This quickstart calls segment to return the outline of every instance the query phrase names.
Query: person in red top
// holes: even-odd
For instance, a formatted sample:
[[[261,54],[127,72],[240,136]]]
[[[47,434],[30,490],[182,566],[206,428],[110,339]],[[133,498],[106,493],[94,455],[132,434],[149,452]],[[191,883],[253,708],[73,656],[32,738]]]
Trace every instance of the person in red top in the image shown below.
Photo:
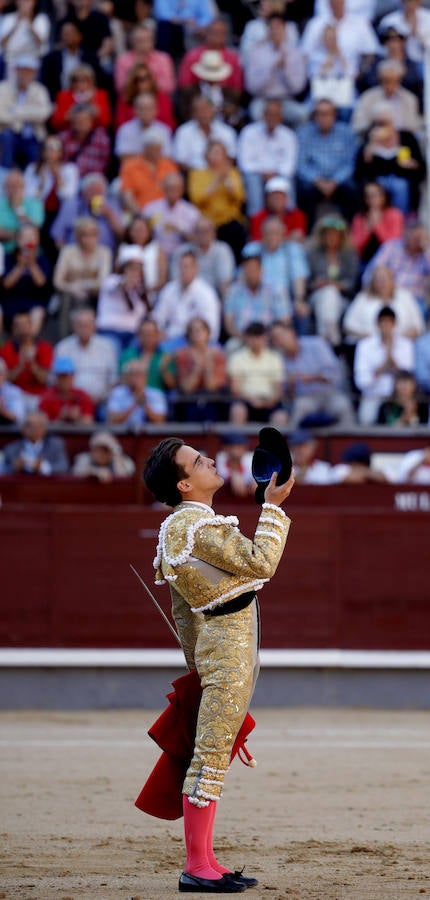
[[[302,242],[307,232],[307,217],[299,208],[288,208],[289,195],[291,191],[291,185],[288,179],[281,176],[274,176],[265,183],[265,208],[250,218],[250,240],[261,240],[263,223],[269,217],[278,216],[285,226],[286,236],[290,239]]]
[[[165,92],[158,90],[156,82],[147,65],[137,62],[128,73],[123,90],[119,92],[117,102],[115,116],[115,124],[116,130],[121,125],[133,118],[135,114],[134,103],[135,98],[141,93],[152,93],[156,101],[156,119],[174,129],[176,125],[173,109],[172,98]]]
[[[58,357],[54,363],[52,371],[56,377],[55,383],[42,394],[39,405],[39,409],[46,414],[51,421],[60,421],[67,424],[84,425],[92,424],[94,420],[94,404],[91,398],[86,392],[74,387],[73,379],[75,368],[74,361],[67,357]]]
[[[60,131],[69,127],[69,111],[78,103],[86,103],[91,104],[96,112],[95,126],[109,127],[111,123],[111,112],[108,91],[97,88],[95,74],[90,65],[82,64],[75,68],[70,77],[69,88],[59,91],[55,99],[55,107],[51,119],[51,125],[54,131]]]
[[[351,225],[351,241],[363,263],[367,263],[374,255],[380,246],[387,241],[402,238],[404,227],[404,214],[396,207],[390,205],[389,194],[383,186],[376,182],[368,182],[364,187],[362,209],[354,215]]]
[[[48,376],[52,365],[53,355],[53,348],[48,342],[37,340],[34,336],[33,322],[30,313],[22,312],[14,315],[12,321],[12,339],[6,342],[0,349],[0,355],[6,363],[8,371],[8,379],[27,394],[38,395],[44,391]]]
[[[208,27],[206,33],[206,42],[191,49],[185,54],[180,65],[178,76],[178,88],[186,88],[199,84],[199,77],[193,67],[199,62],[202,55],[207,51],[217,51],[228,65],[230,69],[226,77],[218,82],[220,87],[227,87],[236,92],[238,100],[243,90],[243,73],[241,60],[238,51],[227,46],[228,28],[226,21],[222,18],[216,18]]]

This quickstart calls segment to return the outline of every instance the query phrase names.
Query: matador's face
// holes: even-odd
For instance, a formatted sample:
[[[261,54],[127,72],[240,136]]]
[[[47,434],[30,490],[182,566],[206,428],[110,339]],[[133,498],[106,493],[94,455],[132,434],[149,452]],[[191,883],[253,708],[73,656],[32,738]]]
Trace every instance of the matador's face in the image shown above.
[[[183,445],[176,453],[175,461],[183,468],[187,475],[178,483],[178,487],[185,501],[187,498],[196,500],[200,498],[202,502],[207,502],[222,485],[224,482],[223,478],[217,473],[214,460],[201,454],[195,449],[187,445]]]

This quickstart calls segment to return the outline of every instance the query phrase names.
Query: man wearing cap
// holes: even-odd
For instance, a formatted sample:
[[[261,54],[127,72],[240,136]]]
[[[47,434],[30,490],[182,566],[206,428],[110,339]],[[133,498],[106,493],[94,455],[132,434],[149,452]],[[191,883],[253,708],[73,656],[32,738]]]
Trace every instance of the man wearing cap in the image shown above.
[[[75,366],[74,361],[66,357],[60,357],[55,360],[52,371],[55,376],[55,383],[41,395],[39,409],[46,414],[49,420],[80,426],[92,424],[94,420],[94,405],[89,395],[74,386],[74,378]]]
[[[251,218],[250,225],[250,240],[261,240],[263,224],[268,217],[276,216],[283,223],[285,231],[285,237],[297,241],[301,241],[305,238],[307,231],[307,220],[303,211],[290,205],[291,187],[291,179],[277,175],[265,182],[265,207]]]
[[[309,267],[303,246],[296,241],[285,239],[285,228],[283,223],[277,216],[271,216],[262,223],[262,239],[260,243],[262,263],[262,277],[265,284],[271,286],[291,299],[294,305],[294,316],[301,333],[308,333],[311,329],[311,308],[305,300]]]
[[[238,52],[226,46],[228,34],[227,22],[222,18],[216,18],[207,29],[205,43],[188,51],[181,64],[178,78],[181,113],[184,119],[189,118],[190,102],[192,97],[201,94],[209,98],[221,115],[225,101],[239,105],[243,88],[243,77],[241,61]]]
[[[20,56],[15,60],[16,74],[15,79],[0,81],[0,144],[2,165],[6,168],[10,168],[14,165],[19,165],[23,168],[39,158],[40,145],[46,135],[46,123],[53,109],[48,92],[45,86],[37,81],[38,61],[34,56]]]
[[[262,511],[253,540],[248,540],[239,532],[237,517],[216,516],[212,507],[214,495],[224,481],[217,472],[214,462],[177,438],[167,438],[154,449],[145,464],[144,477],[146,485],[158,500],[173,507],[173,513],[162,522],[154,565],[156,584],[169,583],[175,619],[189,670],[197,670],[202,687],[193,752],[182,786],[182,803],[187,861],[179,882],[179,892],[238,893],[257,884],[256,880],[228,869],[215,858],[212,840],[217,804],[221,796],[234,742],[248,709],[258,670],[258,610],[255,592],[275,573],[284,549],[290,522],[280,507],[290,494],[295,480],[292,475],[283,485],[277,485],[275,473],[265,489]]]
[[[128,208],[135,214],[140,212],[145,205],[164,196],[163,183],[165,177],[171,173],[178,171],[178,166],[171,159],[162,156],[162,150],[165,140],[164,132],[159,129],[158,125],[154,123],[145,133],[142,138],[143,149],[141,154],[127,158],[121,165],[119,177],[122,197]]]
[[[243,89],[243,77],[241,60],[237,51],[227,46],[228,28],[226,20],[218,16],[207,28],[205,42],[187,52],[181,62],[178,74],[178,85],[180,89],[187,88],[197,85],[200,80],[206,81],[208,73],[211,78],[216,70],[216,78],[214,79],[221,88],[228,88],[236,93],[238,100]],[[220,56],[208,58],[204,55],[208,52],[215,52]]]

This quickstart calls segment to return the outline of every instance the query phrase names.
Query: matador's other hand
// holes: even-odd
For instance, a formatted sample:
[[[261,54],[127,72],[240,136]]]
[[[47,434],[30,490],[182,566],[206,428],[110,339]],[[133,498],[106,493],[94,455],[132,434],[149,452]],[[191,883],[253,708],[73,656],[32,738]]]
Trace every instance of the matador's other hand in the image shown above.
[[[276,485],[277,474],[276,470],[272,476],[270,481],[265,491],[265,502],[270,503],[274,505],[279,506],[287,499],[291,492],[295,481],[293,472],[290,477],[284,484]]]

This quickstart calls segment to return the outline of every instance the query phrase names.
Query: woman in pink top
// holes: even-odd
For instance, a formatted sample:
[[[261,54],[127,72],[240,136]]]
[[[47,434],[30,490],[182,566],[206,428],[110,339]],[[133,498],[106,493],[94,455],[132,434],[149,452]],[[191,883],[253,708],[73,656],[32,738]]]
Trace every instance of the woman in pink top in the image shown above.
[[[133,29],[131,36],[131,49],[119,55],[115,63],[114,78],[116,91],[120,93],[124,89],[128,74],[133,67],[139,63],[146,65],[149,69],[156,83],[157,90],[169,94],[175,90],[176,80],[172,59],[168,54],[154,49],[154,34],[152,26],[142,23]]]
[[[353,217],[351,228],[351,240],[360,257],[362,263],[365,264],[374,256],[380,245],[389,240],[400,238],[403,234],[404,224],[404,217],[402,212],[397,208],[389,205],[389,195],[383,186],[375,182],[369,182],[364,186],[362,210]]]

